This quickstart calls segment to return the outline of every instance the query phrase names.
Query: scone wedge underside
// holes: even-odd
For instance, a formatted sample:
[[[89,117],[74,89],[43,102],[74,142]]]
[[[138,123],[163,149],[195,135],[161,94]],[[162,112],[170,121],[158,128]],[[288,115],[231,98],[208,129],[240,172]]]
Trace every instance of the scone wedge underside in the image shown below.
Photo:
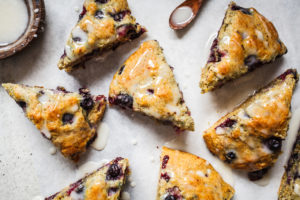
[[[128,160],[119,157],[90,174],[67,187],[61,191],[49,197],[45,198],[45,200],[69,200],[73,199],[90,200],[98,199],[105,200],[118,200],[123,186],[124,186],[129,170],[128,168],[129,166]]]
[[[87,148],[97,136],[97,126],[104,114],[106,106],[106,99],[103,95],[93,96],[90,94],[88,89],[80,89],[80,93],[69,92],[60,86],[56,90],[46,89],[42,87],[34,87],[16,84],[7,83],[2,85],[10,95],[23,110],[27,118],[40,130],[44,137],[50,140],[61,152],[64,156],[76,161],[78,160],[81,153],[85,152]]]
[[[281,183],[278,194],[278,200],[296,200],[300,199],[300,175],[299,177],[300,171],[300,129],[297,136],[297,137],[292,150],[291,155],[285,168],[285,172],[282,178]]]
[[[287,49],[281,41],[275,28],[272,23],[259,13],[253,8],[243,8],[237,5],[233,2],[231,2],[227,10],[224,20],[217,37],[214,41],[211,47],[211,52],[207,64],[202,70],[200,85],[203,94],[220,87],[229,81],[236,79],[253,70],[257,67],[273,61],[287,52]]]
[[[276,161],[281,151],[281,145],[286,136],[289,122],[291,101],[294,89],[298,80],[298,76],[297,71],[293,69],[289,69],[265,87],[261,89],[251,96],[237,108],[223,117],[205,132],[203,137],[209,150],[215,155],[228,164],[233,168],[245,170],[251,172],[268,168],[272,166]]]
[[[170,200],[174,199],[178,200],[207,199],[222,200],[226,199],[230,200],[233,196],[235,191],[230,185],[226,183],[215,169],[205,160],[189,153],[163,147],[161,156],[161,160],[160,175],[158,187],[157,200]]]
[[[131,11],[126,0],[85,0],[81,14],[79,16],[79,20],[74,28],[73,28],[65,46],[64,53],[59,60],[58,67],[68,72],[72,71],[89,59],[93,57],[101,56],[107,50],[113,49],[122,44],[137,38],[147,30],[137,23],[135,19],[131,14]]]
[[[172,69],[167,63],[163,54],[163,52],[157,41],[151,40],[143,43],[137,51],[130,56],[127,60],[119,69],[114,76],[110,86],[109,99],[110,104],[132,109],[133,110],[144,114],[165,122],[170,122],[177,128],[181,130],[194,130],[194,122],[190,114],[190,112],[184,101],[183,96],[174,77]]]

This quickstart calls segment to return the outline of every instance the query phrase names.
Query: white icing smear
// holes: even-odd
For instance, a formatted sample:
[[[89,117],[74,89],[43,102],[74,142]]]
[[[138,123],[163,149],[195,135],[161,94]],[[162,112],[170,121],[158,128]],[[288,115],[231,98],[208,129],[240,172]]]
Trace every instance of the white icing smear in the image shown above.
[[[81,178],[89,174],[103,166],[105,164],[109,162],[108,160],[104,159],[100,161],[95,162],[97,161],[90,161],[80,166],[76,171],[76,176],[77,178]]]
[[[109,135],[109,126],[104,122],[102,122],[99,126],[97,132],[97,137],[94,142],[93,142],[91,146],[96,150],[100,151],[104,149],[107,143]]]
[[[56,154],[57,151],[55,147],[51,147],[49,150],[49,153],[52,155]]]
[[[13,42],[17,40],[24,32],[28,24],[29,17],[27,7],[24,0],[0,0],[0,45],[5,45]]]
[[[34,196],[32,200],[44,200],[45,198],[41,196],[35,196],[35,198]]]
[[[300,196],[300,185],[296,183],[294,186],[294,192],[298,195]]]
[[[70,195],[71,199],[72,200],[84,200],[84,192],[77,193],[76,190],[73,190]]]
[[[191,8],[187,6],[182,6],[184,7],[181,7],[177,9],[176,10],[173,14],[172,17],[172,23],[174,23],[176,25],[181,25],[191,20],[193,16],[193,12]]]
[[[122,192],[121,196],[121,200],[130,200],[131,198],[130,199],[130,194],[127,192]]]

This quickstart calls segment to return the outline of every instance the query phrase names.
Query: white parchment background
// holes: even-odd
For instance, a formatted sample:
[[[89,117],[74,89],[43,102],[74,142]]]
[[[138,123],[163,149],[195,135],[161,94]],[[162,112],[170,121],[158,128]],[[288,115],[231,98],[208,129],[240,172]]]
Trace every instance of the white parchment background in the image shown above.
[[[158,176],[160,147],[170,140],[169,145],[195,154],[208,160],[236,190],[235,200],[268,200],[277,199],[277,191],[283,171],[283,167],[289,153],[290,145],[293,141],[293,131],[289,131],[289,136],[283,147],[284,152],[270,173],[269,183],[265,186],[261,186],[248,180],[244,174],[223,168],[221,163],[209,153],[202,139],[202,133],[220,117],[230,111],[256,89],[266,84],[286,69],[292,67],[297,68],[300,72],[300,58],[299,54],[300,34],[299,0],[240,0],[236,2],[245,7],[253,6],[266,17],[273,22],[279,33],[280,37],[288,48],[288,53],[282,58],[255,71],[244,77],[239,79],[212,93],[202,95],[198,86],[201,68],[206,62],[208,51],[206,44],[210,36],[217,32],[221,24],[229,0],[214,0],[206,1],[201,12],[194,22],[183,31],[175,32],[169,28],[168,23],[169,14],[182,1],[178,0],[129,0],[130,7],[138,22],[148,29],[147,35],[131,43],[122,46],[108,56],[105,61],[89,61],[85,70],[79,70],[71,74],[59,70],[56,66],[58,60],[63,51],[64,44],[72,26],[76,23],[79,13],[75,11],[76,6],[81,9],[83,0],[46,0],[46,23],[45,32],[25,50],[12,57],[0,62],[0,83],[6,82],[21,83],[31,85],[42,85],[48,88],[55,88],[60,85],[71,91],[76,91],[83,86],[89,87],[93,94],[108,94],[109,85],[113,75],[118,68],[143,40],[157,39],[163,48],[168,63],[175,68],[174,73],[194,118],[196,127],[195,132],[176,135],[171,127],[162,125],[147,117],[117,109],[108,108],[103,121],[109,125],[110,134],[106,148],[101,153],[91,149],[77,166],[64,158],[58,153],[53,156],[48,152],[52,144],[43,138],[10,97],[0,87],[0,189],[1,199],[12,200],[31,200],[35,195],[47,196],[56,192],[76,180],[76,168],[88,161],[98,161],[104,159],[111,159],[117,156],[127,157],[131,162],[132,178],[137,184],[135,188],[127,187],[133,200],[148,200],[155,199]],[[298,87],[293,97],[292,108],[293,112],[300,107],[300,92]],[[298,120],[292,118],[293,127],[297,127]],[[132,145],[133,138],[137,140],[138,145]],[[151,156],[155,157],[155,162],[151,162]]]

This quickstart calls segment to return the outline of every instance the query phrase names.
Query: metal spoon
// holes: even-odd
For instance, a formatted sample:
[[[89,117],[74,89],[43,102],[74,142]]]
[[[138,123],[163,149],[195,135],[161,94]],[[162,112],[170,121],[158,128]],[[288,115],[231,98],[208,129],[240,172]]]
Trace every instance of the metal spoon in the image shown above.
[[[174,10],[171,14],[169,20],[169,25],[172,29],[177,30],[179,30],[185,28],[196,16],[198,12],[202,5],[203,0],[187,0],[185,1],[177,7]]]

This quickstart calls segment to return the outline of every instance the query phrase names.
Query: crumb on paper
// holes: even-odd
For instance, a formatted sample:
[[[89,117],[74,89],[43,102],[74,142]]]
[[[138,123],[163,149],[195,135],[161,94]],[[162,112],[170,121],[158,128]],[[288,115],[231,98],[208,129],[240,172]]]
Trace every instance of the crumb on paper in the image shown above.
[[[131,187],[135,187],[136,185],[136,184],[133,180],[130,184]]]
[[[134,139],[131,141],[133,145],[137,145],[138,143],[136,139]]]

